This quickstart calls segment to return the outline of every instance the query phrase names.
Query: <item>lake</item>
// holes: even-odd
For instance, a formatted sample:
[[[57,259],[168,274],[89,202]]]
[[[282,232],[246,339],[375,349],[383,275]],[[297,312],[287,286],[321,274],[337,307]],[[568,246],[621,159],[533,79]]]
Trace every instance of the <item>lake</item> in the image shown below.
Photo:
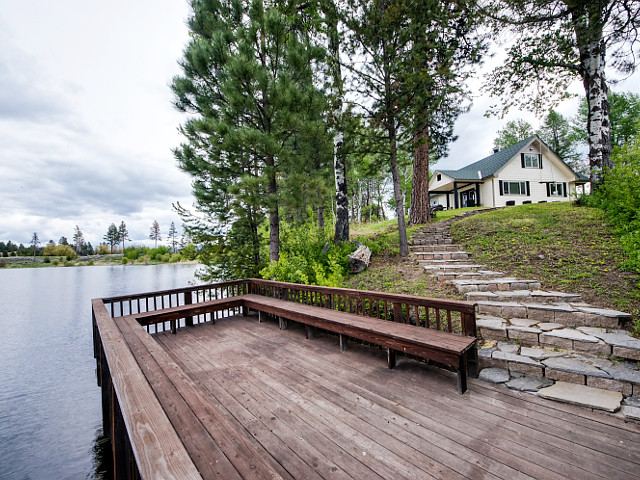
[[[100,461],[103,452],[109,447],[102,437],[102,420],[100,391],[96,381],[92,339],[91,298],[184,287],[195,282],[194,273],[198,265],[167,265],[151,266],[107,266],[18,269],[0,269],[0,478],[4,480],[47,479],[100,479],[109,477]]]

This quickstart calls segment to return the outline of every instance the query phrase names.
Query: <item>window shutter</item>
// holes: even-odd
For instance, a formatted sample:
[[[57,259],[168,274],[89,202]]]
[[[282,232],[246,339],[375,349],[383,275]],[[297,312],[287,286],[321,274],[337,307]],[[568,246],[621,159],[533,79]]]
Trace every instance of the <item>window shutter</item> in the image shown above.
[[[564,197],[567,197],[567,183],[565,182],[563,182],[563,193]]]
[[[547,183],[546,184],[547,197],[550,197],[551,195],[550,189],[550,185],[551,184]]]
[[[526,181],[526,195],[529,196],[530,196],[530,182],[528,181]]]
[[[499,193],[502,197],[503,193],[503,181],[501,180],[499,180]]]
[[[521,153],[521,167],[524,168],[525,168],[525,166],[524,153]]]
[[[541,169],[543,168],[542,161],[542,154],[538,154],[539,160],[539,168]]]

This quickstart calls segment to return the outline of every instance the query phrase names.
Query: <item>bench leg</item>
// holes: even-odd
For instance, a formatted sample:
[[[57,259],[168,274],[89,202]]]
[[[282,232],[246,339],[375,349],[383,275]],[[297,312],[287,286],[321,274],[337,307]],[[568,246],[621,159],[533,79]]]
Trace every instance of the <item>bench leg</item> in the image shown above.
[[[478,354],[477,347],[475,346],[468,351],[467,361],[468,375],[473,378],[478,378]]]
[[[314,327],[307,325],[305,327],[306,335],[306,339],[313,339],[314,337]]]
[[[457,390],[460,395],[464,394],[467,389],[467,357],[466,353],[459,357],[459,362],[457,374]]]
[[[172,334],[176,334],[177,330],[176,324],[176,320],[174,318],[170,323],[171,332]]]
[[[258,323],[262,323],[263,322],[263,318],[262,317],[263,313],[262,311],[258,311]]]
[[[278,317],[279,321],[279,328],[282,330],[286,330],[287,328],[287,321],[286,319],[282,317]]]
[[[388,368],[392,369],[395,368],[396,364],[396,351],[390,348],[387,348],[388,366]]]
[[[345,335],[341,334],[339,336],[340,346],[341,353],[347,350],[347,338]]]
[[[242,306],[242,316],[247,317],[249,313],[249,311],[248,307],[244,306]]]

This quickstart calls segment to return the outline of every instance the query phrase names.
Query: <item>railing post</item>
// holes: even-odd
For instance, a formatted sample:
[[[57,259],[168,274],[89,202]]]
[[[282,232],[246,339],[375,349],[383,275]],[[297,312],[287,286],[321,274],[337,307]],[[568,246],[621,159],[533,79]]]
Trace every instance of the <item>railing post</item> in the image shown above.
[[[393,303],[394,318],[394,322],[400,323],[402,320],[402,305],[398,303]]]
[[[192,296],[191,291],[187,291],[184,293],[184,297],[185,305],[189,305],[192,304]],[[189,317],[185,317],[185,325],[188,326],[193,326],[193,318],[194,317],[190,316]]]
[[[466,312],[461,313],[462,333],[467,336],[476,337],[476,324],[475,311],[470,313]]]

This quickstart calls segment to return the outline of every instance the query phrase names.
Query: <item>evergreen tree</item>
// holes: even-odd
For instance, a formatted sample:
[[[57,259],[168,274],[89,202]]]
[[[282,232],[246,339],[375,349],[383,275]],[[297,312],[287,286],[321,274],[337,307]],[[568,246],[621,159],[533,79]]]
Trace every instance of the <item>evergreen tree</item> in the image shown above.
[[[169,231],[168,234],[168,239],[170,243],[172,248],[172,252],[176,252],[177,251],[176,247],[178,242],[177,239],[177,230],[175,224],[176,223],[172,221],[170,225]]]
[[[130,240],[128,231],[126,225],[124,221],[120,221],[122,222],[118,228],[118,233],[117,237],[119,242],[122,242],[122,252],[124,255],[125,251],[125,242],[126,240]]]
[[[79,256],[81,254],[83,245],[84,243],[84,237],[82,232],[79,228],[77,224],[75,227],[73,238],[75,251]]]
[[[551,109],[546,117],[537,134],[558,156],[576,171],[582,172],[586,170],[580,162],[580,155],[576,148],[577,147],[578,139],[571,127],[570,122],[557,112]]]
[[[34,232],[32,237],[31,244],[33,249],[33,253],[34,261],[35,259],[37,248],[40,243],[40,241],[37,232]]]
[[[150,226],[150,231],[149,238],[155,241],[155,248],[157,248],[157,244],[159,240],[163,240],[162,239],[159,223],[155,220],[154,220],[151,227]]]
[[[104,236],[103,239],[106,243],[110,245],[110,252],[113,253],[114,246],[119,243],[118,229],[113,222],[108,228],[107,232]]]
[[[230,264],[221,258],[232,249],[241,250],[253,260],[248,274],[255,274],[262,265],[259,228],[267,214],[269,218],[269,259],[276,262],[279,258],[280,190],[294,168],[306,167],[303,154],[312,151],[311,145],[326,135],[320,114],[324,107],[324,99],[313,83],[313,64],[322,57],[322,49],[312,46],[308,37],[297,32],[290,18],[276,8],[255,0],[249,4],[233,1],[211,2],[192,0],[193,14],[189,22],[192,37],[181,63],[183,76],[175,77],[172,85],[178,109],[191,115],[180,130],[187,141],[174,151],[180,167],[194,177],[194,194],[201,217],[184,218],[186,232],[193,237],[213,241],[234,232],[234,243],[229,242],[223,251],[215,249],[219,256],[209,256],[211,263]],[[183,215],[189,213],[178,205],[177,210]],[[208,236],[204,231],[210,227],[215,229]],[[231,275],[228,270],[221,275]]]

